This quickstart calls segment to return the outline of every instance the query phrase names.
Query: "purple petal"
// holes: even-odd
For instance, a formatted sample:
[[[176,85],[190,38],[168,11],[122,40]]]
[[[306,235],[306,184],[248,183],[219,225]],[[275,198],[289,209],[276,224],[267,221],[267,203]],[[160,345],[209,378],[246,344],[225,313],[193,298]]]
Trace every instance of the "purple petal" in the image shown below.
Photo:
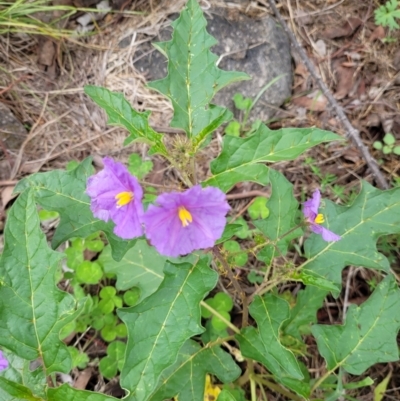
[[[141,221],[143,214],[143,209],[142,202],[143,191],[136,178],[129,173],[126,167],[122,164],[114,161],[110,158],[103,158],[104,169],[95,175],[88,178],[86,192],[91,198],[91,209],[94,216],[104,221],[112,220],[116,225],[114,230],[115,234],[125,239],[130,239],[141,236],[143,232]],[[134,196],[132,201],[125,205],[117,207],[116,195],[122,192],[132,192]]]
[[[0,350],[0,370],[4,370],[4,369],[8,368],[9,364],[6,358],[4,357],[2,352]]]
[[[340,236],[336,234],[322,226],[317,224],[312,224],[310,225],[311,231],[312,231],[317,234],[322,235],[323,240],[328,241],[326,242],[337,241],[341,239],[341,237]]]
[[[203,189],[199,184],[182,193],[173,192],[160,195],[156,200],[157,206],[151,205],[145,214],[143,219],[146,227],[146,236],[161,254],[174,257],[187,254],[195,250],[208,248],[214,245],[216,240],[220,238],[226,224],[226,215],[230,208],[226,200],[225,194],[217,188],[210,187]],[[192,215],[192,222],[184,228],[178,214],[179,207],[184,207]]]
[[[318,189],[313,192],[312,198],[303,203],[303,213],[306,218],[311,222],[314,222],[314,220],[318,213],[318,210],[320,206],[321,195],[319,190]]]
[[[143,234],[142,220],[143,216],[143,209],[142,204],[135,204],[136,200],[118,209],[112,211],[111,218],[115,224],[114,233],[118,236],[124,239],[130,239],[142,236]]]

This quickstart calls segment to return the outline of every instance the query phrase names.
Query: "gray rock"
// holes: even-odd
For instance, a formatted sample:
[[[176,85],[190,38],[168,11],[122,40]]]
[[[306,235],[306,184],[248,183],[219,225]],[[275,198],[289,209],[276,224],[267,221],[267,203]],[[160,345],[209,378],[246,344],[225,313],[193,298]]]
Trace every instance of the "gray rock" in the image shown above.
[[[7,150],[18,150],[25,139],[27,135],[27,131],[20,121],[18,120],[7,106],[0,102],[0,138],[3,142]]]
[[[234,110],[232,98],[234,94],[239,92],[243,95],[254,99],[265,86],[278,76],[283,76],[265,91],[251,112],[250,120],[260,119],[264,122],[274,115],[276,107],[280,106],[291,95],[292,77],[292,68],[289,42],[285,33],[271,16],[257,21],[242,14],[233,21],[219,15],[213,14],[211,18],[207,16],[208,23],[207,28],[208,32],[220,42],[210,50],[223,58],[219,64],[220,69],[242,71],[252,76],[252,80],[235,83],[218,92],[212,102]],[[134,66],[150,80],[155,80],[165,77],[167,73],[167,63],[165,57],[151,46],[150,43],[145,43],[135,54]],[[172,28],[168,27],[160,32],[160,35],[153,41],[170,41]],[[120,43],[121,48],[127,44]]]

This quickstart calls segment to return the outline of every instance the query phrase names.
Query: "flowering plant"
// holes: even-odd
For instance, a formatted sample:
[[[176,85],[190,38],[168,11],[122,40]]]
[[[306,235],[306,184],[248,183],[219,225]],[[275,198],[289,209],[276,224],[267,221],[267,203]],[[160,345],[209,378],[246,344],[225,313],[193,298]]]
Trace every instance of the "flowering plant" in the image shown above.
[[[399,360],[396,336],[400,323],[400,292],[387,258],[377,250],[376,243],[380,236],[400,232],[400,188],[382,192],[364,181],[358,196],[351,205],[342,206],[321,198],[319,189],[301,207],[291,184],[282,173],[272,167],[275,162],[293,160],[313,146],[342,139],[337,135],[317,128],[284,128],[274,131],[261,124],[245,137],[224,136],[220,153],[211,163],[207,177],[196,176],[197,157],[208,144],[213,132],[233,117],[225,108],[210,103],[216,92],[228,84],[248,77],[242,73],[222,71],[216,67],[216,56],[208,49],[216,43],[206,30],[206,22],[196,1],[190,0],[174,25],[172,41],[155,44],[168,58],[168,77],[148,85],[170,99],[175,112],[171,124],[185,133],[185,138],[171,143],[148,125],[148,114],[135,111],[122,95],[100,87],[86,86],[85,93],[107,112],[110,124],[123,126],[130,132],[124,144],[139,140],[148,145],[149,153],[163,156],[180,178],[181,190],[161,191],[151,202],[138,179],[121,163],[104,156],[104,168],[95,172],[89,157],[72,170],[37,173],[23,179],[15,188],[19,196],[9,212],[5,229],[5,245],[0,261],[0,343],[6,359],[0,358],[0,400],[111,401],[117,399],[99,392],[79,390],[67,384],[59,385],[55,373],[70,373],[74,355],[60,339],[81,332],[99,335],[108,342],[107,355],[99,363],[100,372],[108,380],[118,375],[127,401],[160,401],[173,398],[182,401],[204,400],[205,395],[222,400],[246,400],[245,388],[253,401],[268,388],[289,400],[315,399],[337,400],[350,389],[372,385],[372,379],[346,385],[353,375],[360,375],[375,363]],[[317,324],[317,313],[327,296],[339,297],[342,289],[342,270],[348,266],[358,266],[374,270],[379,282],[369,298],[359,306],[352,305],[343,311],[341,324]],[[268,189],[268,203],[262,199],[250,213],[251,223],[231,217],[227,194],[236,184],[250,181]],[[305,337],[315,339],[319,352],[326,361],[325,371],[310,375],[306,367],[307,351]],[[58,213],[59,221],[50,245],[41,229],[37,207]],[[71,260],[83,240],[99,255],[96,262]],[[280,291],[281,285],[298,282],[296,299]],[[61,291],[56,284],[61,280],[69,280],[71,291]],[[218,282],[221,289],[233,285],[232,297],[215,289]],[[65,256],[72,269],[60,271],[59,265]],[[230,322],[233,309],[241,318],[240,322]],[[237,275],[243,280],[257,285],[246,288]],[[246,247],[237,242],[238,237],[247,239]],[[89,293],[96,283],[98,294]],[[214,385],[210,375],[217,378],[220,384]]]

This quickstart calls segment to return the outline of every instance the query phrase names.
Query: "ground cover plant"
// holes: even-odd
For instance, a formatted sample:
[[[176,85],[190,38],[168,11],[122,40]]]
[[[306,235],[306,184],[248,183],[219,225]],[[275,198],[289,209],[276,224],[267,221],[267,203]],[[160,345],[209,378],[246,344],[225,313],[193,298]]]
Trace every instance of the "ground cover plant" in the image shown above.
[[[148,144],[150,154],[162,155],[180,175],[181,187],[157,194],[138,183],[153,167],[133,154],[128,167],[109,157],[103,158],[104,168],[96,173],[89,158],[66,169],[34,174],[21,181],[15,190],[19,195],[8,214],[4,249],[0,261],[0,343],[3,348],[0,382],[0,399],[25,400],[115,400],[103,393],[78,390],[57,381],[57,373],[69,373],[73,365],[83,368],[89,363],[84,349],[69,348],[60,340],[73,333],[84,334],[93,329],[107,345],[107,352],[98,363],[101,374],[110,381],[118,375],[127,400],[201,400],[205,398],[223,400],[267,399],[268,388],[291,400],[352,398],[352,390],[373,384],[367,376],[347,381],[349,375],[360,376],[373,364],[399,360],[396,338],[400,322],[398,283],[387,258],[377,250],[376,243],[383,236],[400,233],[400,188],[382,191],[363,181],[358,195],[347,205],[338,205],[324,198],[323,188],[317,188],[303,200],[294,197],[292,184],[273,166],[276,162],[294,159],[313,146],[343,140],[339,135],[316,128],[284,128],[274,131],[259,123],[247,134],[224,135],[220,156],[212,161],[208,177],[202,178],[196,168],[196,156],[207,147],[213,131],[233,118],[229,111],[210,102],[217,91],[229,83],[248,78],[244,73],[222,71],[215,66],[217,57],[209,51],[215,40],[206,31],[205,19],[196,0],[190,0],[175,23],[172,41],[156,45],[168,59],[168,76],[149,85],[167,97],[175,108],[171,125],[184,131],[170,146],[148,123],[148,113],[139,113],[119,94],[100,87],[87,86],[84,92],[108,113],[109,123],[125,127],[129,133],[125,145],[137,140]],[[317,325],[316,315],[326,297],[337,297],[341,290],[342,270],[351,264],[377,271],[372,294],[361,306],[350,305],[340,325]],[[249,220],[232,218],[225,194],[236,184],[249,180],[271,189],[269,198],[257,197],[249,211]],[[306,336],[314,338],[327,367],[321,374],[310,374],[306,366],[307,352]],[[59,216],[60,220],[49,247],[39,222]],[[247,268],[249,282],[255,283],[251,294],[245,292],[236,268]],[[233,298],[215,286],[222,277],[234,288]],[[301,286],[295,297],[281,290],[284,284],[297,282]],[[69,292],[61,291],[56,284],[67,279]],[[260,261],[261,269],[251,269],[249,259]],[[239,322],[230,321],[234,307],[241,317]],[[88,251],[99,255],[95,261],[84,257]],[[56,249],[67,242],[64,253]],[[324,182],[316,173],[316,182]]]

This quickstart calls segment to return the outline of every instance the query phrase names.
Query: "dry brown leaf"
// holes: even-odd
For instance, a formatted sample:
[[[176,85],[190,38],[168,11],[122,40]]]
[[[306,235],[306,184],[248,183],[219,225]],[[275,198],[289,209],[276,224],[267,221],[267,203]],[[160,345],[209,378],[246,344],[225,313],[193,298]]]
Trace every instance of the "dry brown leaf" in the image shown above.
[[[326,97],[321,94],[320,94],[312,98],[305,96],[300,97],[296,98],[293,99],[293,103],[301,107],[303,107],[309,110],[321,112],[326,110],[327,102],[327,101]]]
[[[354,85],[354,75],[357,69],[353,67],[346,67],[343,63],[337,60],[333,64],[333,69],[335,73],[337,82],[336,91],[334,95],[336,99],[342,99],[348,95],[351,91]]]
[[[372,42],[377,39],[380,40],[384,39],[386,35],[385,30],[383,26],[379,26],[374,29],[374,30],[371,34],[370,38],[368,39]]]
[[[82,390],[85,390],[87,385],[91,378],[93,373],[93,368],[91,367],[89,367],[80,372],[80,373],[77,379],[74,384],[74,388]]]
[[[362,24],[362,20],[358,18],[354,17],[350,17],[340,26],[333,26],[327,27],[321,34],[321,38],[332,39],[340,37],[349,36],[354,33],[355,30]]]
[[[3,207],[4,210],[10,200],[16,197],[16,195],[13,195],[13,191],[15,187],[14,185],[12,186],[7,186],[2,189],[1,192],[0,197],[1,195],[1,200]]]

